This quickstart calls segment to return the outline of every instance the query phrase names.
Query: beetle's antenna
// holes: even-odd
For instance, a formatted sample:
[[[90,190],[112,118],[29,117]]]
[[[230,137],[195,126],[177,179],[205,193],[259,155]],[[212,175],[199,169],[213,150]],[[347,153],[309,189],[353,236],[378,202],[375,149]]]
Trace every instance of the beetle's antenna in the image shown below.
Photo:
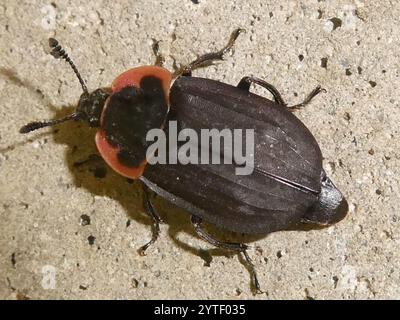
[[[51,54],[54,58],[59,59],[64,59],[71,67],[78,79],[80,83],[83,90],[84,94],[89,95],[87,87],[78,70],[73,62],[57,40],[53,38],[49,38],[49,45],[52,49]],[[45,127],[52,126],[66,121],[75,120],[80,120],[82,116],[82,112],[75,112],[62,118],[58,119],[51,120],[37,121],[31,122],[27,124],[20,128],[19,132],[23,134]]]
[[[19,132],[23,134],[28,133],[30,132],[44,127],[51,126],[67,121],[72,120],[79,120],[81,116],[81,114],[76,112],[59,119],[40,121],[31,122],[27,124],[20,128]]]
[[[88,94],[88,90],[86,85],[79,72],[75,65],[68,55],[56,39],[52,38],[49,38],[49,45],[52,49],[51,54],[54,58],[59,59],[63,59],[67,62],[68,62],[71,67],[72,68],[80,83],[84,92]]]

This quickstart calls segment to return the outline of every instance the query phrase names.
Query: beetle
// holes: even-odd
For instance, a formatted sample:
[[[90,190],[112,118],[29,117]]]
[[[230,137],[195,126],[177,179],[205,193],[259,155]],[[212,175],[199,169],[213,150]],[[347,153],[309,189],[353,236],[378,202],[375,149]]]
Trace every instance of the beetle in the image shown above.
[[[248,245],[241,243],[219,241],[203,229],[202,220],[231,231],[246,234],[266,234],[277,231],[296,228],[303,223],[315,224],[324,226],[333,224],[344,218],[348,211],[347,201],[326,174],[322,166],[322,155],[318,143],[304,124],[292,112],[305,106],[322,90],[318,85],[301,104],[288,106],[276,88],[262,79],[247,75],[235,86],[209,79],[193,77],[192,71],[223,59],[243,29],[237,29],[232,33],[227,45],[220,50],[202,55],[189,64],[178,69],[173,73],[162,67],[163,57],[159,54],[157,42],[154,48],[157,57],[155,65],[137,67],[124,72],[115,79],[110,88],[101,88],[90,92],[75,65],[56,39],[50,38],[51,54],[68,62],[78,79],[83,90],[75,112],[63,118],[29,123],[20,129],[21,134],[72,120],[87,122],[90,127],[97,129],[95,141],[98,151],[107,164],[124,177],[142,180],[144,188],[144,206],[153,223],[152,239],[139,249],[141,254],[156,241],[160,231],[159,225],[162,221],[150,199],[150,194],[154,193],[189,211],[194,229],[199,237],[215,246],[242,253],[252,275],[252,283],[257,292],[261,292],[254,266],[247,252]],[[146,132],[157,127],[168,133],[166,123],[176,121],[181,129],[194,129],[253,128],[255,132],[254,170],[250,175],[236,176],[233,164],[209,165],[187,164],[149,164],[147,151],[150,143],[145,140]],[[273,100],[251,93],[250,88],[251,84],[263,87],[271,93]]]

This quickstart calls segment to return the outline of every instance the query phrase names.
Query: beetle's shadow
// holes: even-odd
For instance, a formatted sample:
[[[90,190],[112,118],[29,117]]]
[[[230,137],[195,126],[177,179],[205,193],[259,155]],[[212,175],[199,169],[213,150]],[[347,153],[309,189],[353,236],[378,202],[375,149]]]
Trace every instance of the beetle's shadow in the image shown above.
[[[70,121],[62,124],[52,129],[54,140],[57,144],[68,145],[65,154],[66,162],[73,177],[75,186],[84,188],[94,195],[105,196],[119,202],[122,206],[128,218],[149,226],[149,237],[143,240],[144,244],[151,238],[151,220],[144,212],[142,197],[142,184],[138,181],[133,181],[121,176],[108,167],[98,155],[94,142],[95,129],[90,129],[86,123]],[[176,207],[166,200],[156,196],[154,201],[157,211],[168,226],[168,234],[179,247],[194,254],[198,255],[207,260],[204,250],[192,247],[178,239],[178,235],[183,232],[195,237],[196,235],[190,221],[190,215],[182,209]],[[218,229],[205,223],[205,227],[210,234],[221,240],[239,242],[252,242],[266,236],[251,236],[238,234]],[[54,118],[60,118],[73,112],[75,108],[69,105],[56,112]],[[228,251],[216,248],[207,251],[214,255],[231,256],[235,254]],[[152,252],[150,246],[148,253]]]

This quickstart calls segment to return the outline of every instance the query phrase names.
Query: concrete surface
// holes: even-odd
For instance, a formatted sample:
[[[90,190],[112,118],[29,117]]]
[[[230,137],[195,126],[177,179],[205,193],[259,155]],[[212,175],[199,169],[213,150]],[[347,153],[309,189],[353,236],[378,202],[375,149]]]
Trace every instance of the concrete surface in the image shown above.
[[[1,0],[0,5],[0,178],[0,298],[133,299],[203,298],[264,299],[339,299],[400,298],[399,126],[400,52],[400,3],[396,1],[270,1],[258,0],[244,1],[188,0],[158,1],[32,1],[20,2]],[[17,132],[20,127],[31,120],[51,118],[65,114],[72,109],[81,92],[77,80],[64,62],[56,61],[48,54],[47,37],[57,37],[65,46],[91,88],[109,85],[115,76],[129,67],[153,63],[152,38],[162,40],[161,47],[170,68],[174,57],[179,62],[189,62],[197,54],[219,48],[225,43],[230,32],[237,27],[244,27],[248,32],[239,38],[233,54],[222,63],[194,73],[236,85],[243,75],[257,75],[276,85],[289,102],[298,102],[319,83],[328,90],[297,114],[317,137],[325,157],[324,165],[333,180],[348,198],[350,209],[348,217],[337,225],[321,230],[280,232],[256,239],[251,251],[265,294],[254,297],[249,288],[249,273],[236,257],[214,249],[194,236],[185,213],[159,198],[156,203],[167,223],[163,225],[160,239],[143,258],[135,252],[151,236],[149,220],[143,213],[140,186],[127,180],[108,170],[105,177],[99,165],[74,165],[95,151],[93,133],[85,124],[71,123],[23,136]],[[231,234],[217,231],[218,237],[230,239]]]

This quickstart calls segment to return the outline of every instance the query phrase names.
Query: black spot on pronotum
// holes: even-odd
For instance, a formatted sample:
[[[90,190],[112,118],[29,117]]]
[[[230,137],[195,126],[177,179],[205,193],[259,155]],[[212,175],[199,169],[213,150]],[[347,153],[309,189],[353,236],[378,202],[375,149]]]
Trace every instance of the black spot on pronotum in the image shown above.
[[[131,168],[137,167],[145,160],[147,148],[150,143],[144,140],[149,130],[157,128],[161,128],[168,111],[168,107],[162,84],[162,80],[156,77],[143,77],[140,83],[140,88],[129,86],[123,88],[119,91],[110,96],[108,104],[103,113],[103,128],[106,136],[107,142],[114,146],[119,147],[118,159],[121,164]]]
[[[329,19],[333,24],[333,31],[342,26],[342,20],[336,17]]]

